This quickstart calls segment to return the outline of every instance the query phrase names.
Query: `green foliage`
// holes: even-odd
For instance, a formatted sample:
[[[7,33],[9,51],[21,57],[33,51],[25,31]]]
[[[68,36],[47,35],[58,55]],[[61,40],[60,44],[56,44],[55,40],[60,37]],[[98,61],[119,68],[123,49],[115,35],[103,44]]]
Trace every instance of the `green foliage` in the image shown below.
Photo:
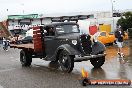
[[[125,12],[117,22],[117,25],[120,25],[124,31],[125,31],[130,28],[132,28],[132,12],[126,12],[126,14]]]
[[[128,31],[128,34],[129,38],[132,38],[132,29],[131,27]]]

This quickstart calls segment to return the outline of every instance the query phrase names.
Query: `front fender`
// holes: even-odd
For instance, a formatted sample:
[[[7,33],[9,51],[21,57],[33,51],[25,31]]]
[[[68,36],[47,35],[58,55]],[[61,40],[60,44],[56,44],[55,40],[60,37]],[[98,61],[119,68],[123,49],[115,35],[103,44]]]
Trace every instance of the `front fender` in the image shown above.
[[[66,44],[59,46],[57,49],[56,54],[61,50],[66,50],[69,54],[70,55],[79,55],[80,53],[78,50],[74,49],[71,45],[67,44]]]
[[[95,42],[92,46],[92,53],[90,54],[94,55],[97,54],[101,52],[104,52],[106,50],[105,45],[98,41],[99,42]]]

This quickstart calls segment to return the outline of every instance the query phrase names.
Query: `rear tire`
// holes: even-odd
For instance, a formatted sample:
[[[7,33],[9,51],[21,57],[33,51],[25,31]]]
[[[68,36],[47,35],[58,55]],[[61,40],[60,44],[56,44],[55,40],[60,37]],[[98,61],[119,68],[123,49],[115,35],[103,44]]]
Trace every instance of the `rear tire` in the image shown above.
[[[90,59],[91,64],[95,67],[93,68],[99,68],[104,64],[105,60],[105,56],[102,57]]]
[[[26,66],[27,67],[31,65],[32,61],[32,56],[31,52],[29,52],[25,50],[21,50],[20,53],[20,59],[22,66]]]
[[[67,51],[66,50],[62,50],[59,54],[59,60],[58,60],[61,67],[62,71],[69,73],[73,70],[74,66],[74,57],[69,55]]]

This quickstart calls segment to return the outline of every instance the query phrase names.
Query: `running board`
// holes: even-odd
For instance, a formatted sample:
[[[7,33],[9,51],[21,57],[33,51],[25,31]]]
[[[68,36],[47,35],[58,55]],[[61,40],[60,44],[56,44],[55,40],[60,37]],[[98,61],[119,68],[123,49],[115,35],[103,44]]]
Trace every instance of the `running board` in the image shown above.
[[[103,54],[93,55],[80,57],[76,57],[74,58],[74,62],[83,61],[85,61],[96,58],[106,56],[106,53]]]

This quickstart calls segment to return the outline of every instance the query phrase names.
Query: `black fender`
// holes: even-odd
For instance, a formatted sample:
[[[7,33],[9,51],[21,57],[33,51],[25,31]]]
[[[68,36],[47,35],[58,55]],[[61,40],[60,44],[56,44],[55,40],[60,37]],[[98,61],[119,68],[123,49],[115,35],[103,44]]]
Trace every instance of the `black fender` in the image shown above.
[[[105,51],[106,50],[105,45],[98,41],[96,42],[92,45],[92,53],[90,54],[94,55]]]
[[[81,54],[78,50],[74,49],[71,45],[67,44],[63,44],[65,45],[62,45],[57,48],[56,55],[57,55],[59,51],[64,50],[66,50],[69,54],[70,55],[77,55]]]
[[[70,56],[76,57],[74,56],[76,55],[80,55],[81,54],[78,50],[74,49],[71,45],[67,44],[62,44],[64,45],[59,46],[56,50],[54,55],[48,58],[51,58],[48,60],[57,61],[58,60],[58,56],[59,54],[62,50],[66,50]]]

